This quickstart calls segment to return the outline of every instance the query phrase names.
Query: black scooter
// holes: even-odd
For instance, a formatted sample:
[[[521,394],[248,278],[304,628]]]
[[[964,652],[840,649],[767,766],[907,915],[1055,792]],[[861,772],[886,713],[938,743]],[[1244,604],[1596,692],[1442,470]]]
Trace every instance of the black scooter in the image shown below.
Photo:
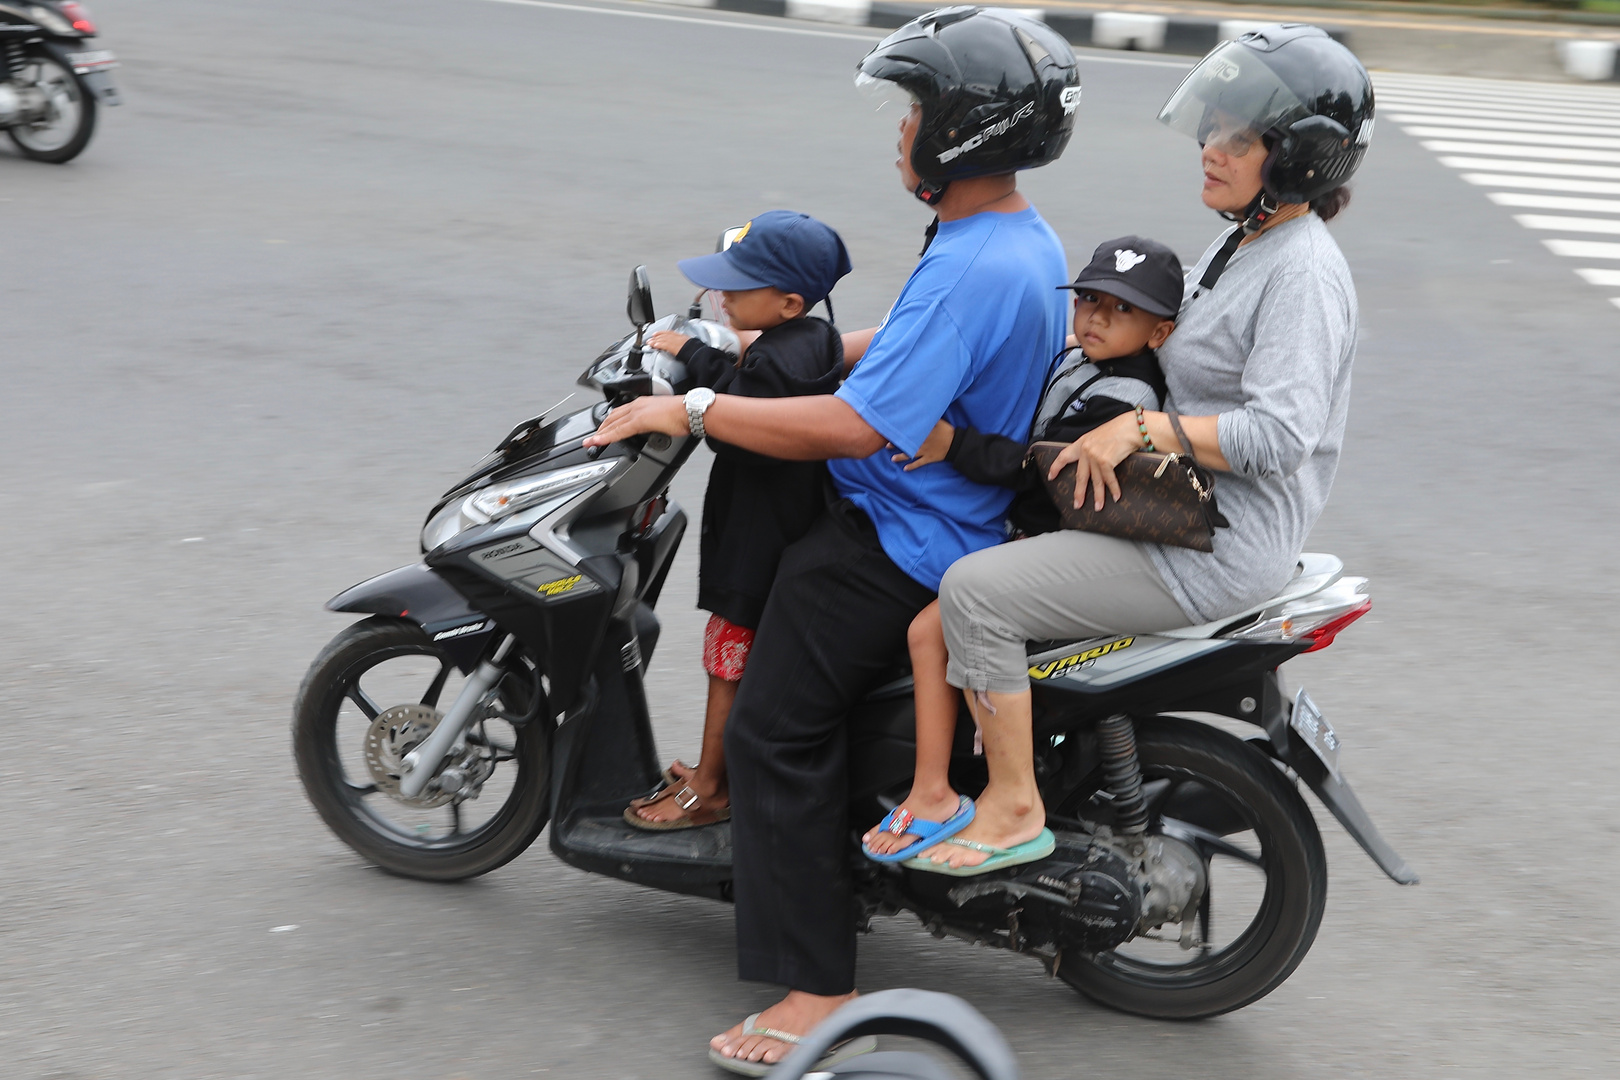
[[[736,336],[692,312],[655,320],[644,267],[633,273],[628,311],[636,330],[593,362],[579,381],[604,395],[594,406],[525,421],[432,509],[422,534],[423,561],[356,585],[328,602],[329,609],[369,615],[339,634],[315,660],[296,698],[293,732],[298,769],[312,804],[340,839],[384,869],[414,878],[449,881],[485,873],[520,855],[550,821],[550,848],[569,865],[664,890],[729,899],[732,873],[729,824],[663,833],[635,830],[621,816],[628,801],[657,787],[661,771],[642,680],[660,636],[655,607],[688,519],[666,492],[697,441],[652,434],[600,449],[581,446],[616,401],[686,389],[684,365],[642,345],[648,329],[673,329],[735,352]],[[864,917],[911,911],[933,932],[1030,955],[1088,997],[1113,1008],[1162,1019],[1204,1017],[1250,1004],[1278,986],[1306,956],[1324,913],[1327,876],[1323,842],[1298,787],[1307,786],[1393,880],[1408,885],[1418,879],[1379,835],[1341,774],[1338,737],[1304,691],[1286,692],[1277,668],[1291,657],[1323,647],[1371,606],[1364,579],[1344,577],[1339,559],[1308,553],[1287,588],[1265,604],[1221,623],[1158,634],[1032,644],[1037,774],[1058,846],[1045,861],[978,877],[952,878],[866,860],[851,832],[851,862]],[[908,791],[914,762],[911,679],[902,654],[849,718],[850,825],[860,830],[875,822]],[[963,710],[951,771],[957,790],[979,792],[986,778]],[[1217,714],[1256,726],[1247,741],[1182,714]]]
[[[0,124],[23,156],[47,163],[64,163],[78,156],[88,144],[95,128],[98,104],[116,106],[122,101],[110,73],[118,64],[112,52],[92,47],[97,28],[83,5],[72,0],[0,0]]]

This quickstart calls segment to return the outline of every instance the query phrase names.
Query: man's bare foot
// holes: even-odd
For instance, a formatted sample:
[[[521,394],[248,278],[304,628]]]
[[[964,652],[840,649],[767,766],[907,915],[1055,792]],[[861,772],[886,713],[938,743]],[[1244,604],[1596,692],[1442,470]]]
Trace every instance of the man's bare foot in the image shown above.
[[[834,996],[822,996],[791,990],[783,1000],[761,1012],[755,1022],[756,1028],[768,1028],[804,1037],[841,1006],[855,998],[856,992]],[[793,1049],[792,1045],[764,1035],[744,1036],[745,1024],[740,1023],[711,1040],[711,1048],[726,1057],[771,1064],[777,1063]]]
[[[958,811],[960,804],[960,796],[947,785],[942,792],[924,793],[914,788],[900,805],[918,819],[943,823]],[[911,835],[898,835],[875,826],[863,836],[863,844],[875,854],[891,854],[920,843],[918,837]]]
[[[699,812],[720,810],[729,806],[728,791],[724,785],[706,781],[698,770],[691,770],[684,778],[678,777],[674,794],[647,805],[636,807],[633,812],[643,820],[656,823],[666,823],[676,821]],[[687,788],[699,801],[690,811],[681,805],[682,800],[679,792]]]
[[[1036,790],[1032,786],[1029,791],[1009,797],[988,787],[976,801],[976,811],[973,821],[953,838],[1004,848],[1011,848],[1035,839],[1045,826],[1044,807]],[[952,843],[941,843],[931,847],[921,855],[934,862],[955,868],[977,866],[988,860],[991,854]]]

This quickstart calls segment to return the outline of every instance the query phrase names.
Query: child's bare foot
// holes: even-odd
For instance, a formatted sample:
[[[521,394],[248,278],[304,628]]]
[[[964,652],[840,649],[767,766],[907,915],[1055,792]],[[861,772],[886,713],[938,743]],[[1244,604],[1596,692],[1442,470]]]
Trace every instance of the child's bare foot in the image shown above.
[[[1011,848],[1034,840],[1045,827],[1044,807],[1037,791],[1032,787],[1027,791],[1008,796],[989,787],[975,802],[976,810],[974,818],[954,839],[1003,848]],[[992,856],[988,853],[952,843],[940,843],[920,853],[934,862],[957,868],[980,865]]]
[[[900,806],[910,812],[913,818],[942,823],[957,813],[960,805],[960,796],[947,785],[940,791],[925,794],[914,788]],[[898,835],[875,826],[863,836],[863,843],[872,853],[882,855],[892,854],[920,843],[916,835]]]

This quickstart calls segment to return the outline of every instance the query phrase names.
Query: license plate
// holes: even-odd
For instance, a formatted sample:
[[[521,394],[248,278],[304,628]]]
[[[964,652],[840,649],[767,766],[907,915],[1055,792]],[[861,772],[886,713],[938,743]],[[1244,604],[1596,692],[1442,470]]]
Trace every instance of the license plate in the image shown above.
[[[93,71],[104,71],[117,67],[118,63],[115,56],[111,51],[103,50],[98,50],[70,54],[69,58],[73,65],[76,73],[83,74]]]
[[[1340,779],[1339,762],[1341,743],[1334,730],[1302,687],[1296,695],[1290,724],[1322,762],[1335,779]]]

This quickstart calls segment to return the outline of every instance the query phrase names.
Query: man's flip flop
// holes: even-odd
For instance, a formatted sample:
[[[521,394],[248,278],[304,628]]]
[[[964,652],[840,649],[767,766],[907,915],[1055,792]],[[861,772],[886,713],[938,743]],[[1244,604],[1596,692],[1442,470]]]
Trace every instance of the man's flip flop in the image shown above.
[[[1004,848],[954,837],[943,842],[990,854],[990,858],[976,866],[951,867],[948,863],[937,863],[921,856],[910,858],[903,864],[906,868],[957,877],[976,876],[993,871],[1040,860],[1051,854],[1055,848],[1055,838],[1051,831],[1044,828],[1036,838],[1011,848]]]
[[[895,852],[884,854],[876,853],[863,841],[862,848],[865,855],[872,860],[886,863],[897,862],[913,857],[915,852],[953,837],[974,820],[975,804],[968,796],[959,796],[958,811],[944,822],[917,819],[904,807],[897,807],[889,812],[879,824],[879,830],[899,836],[911,835],[918,837],[917,841]]]
[[[836,1046],[814,1065],[814,1070],[821,1071],[860,1055],[875,1051],[877,1044],[875,1036],[868,1035],[846,1041]],[[711,1061],[723,1069],[749,1077],[765,1077],[778,1064],[727,1057],[711,1046],[709,1053]],[[764,1036],[789,1045],[796,1045],[802,1041],[802,1037],[788,1032],[756,1026],[760,1013],[749,1015],[744,1024],[743,1036]]]

